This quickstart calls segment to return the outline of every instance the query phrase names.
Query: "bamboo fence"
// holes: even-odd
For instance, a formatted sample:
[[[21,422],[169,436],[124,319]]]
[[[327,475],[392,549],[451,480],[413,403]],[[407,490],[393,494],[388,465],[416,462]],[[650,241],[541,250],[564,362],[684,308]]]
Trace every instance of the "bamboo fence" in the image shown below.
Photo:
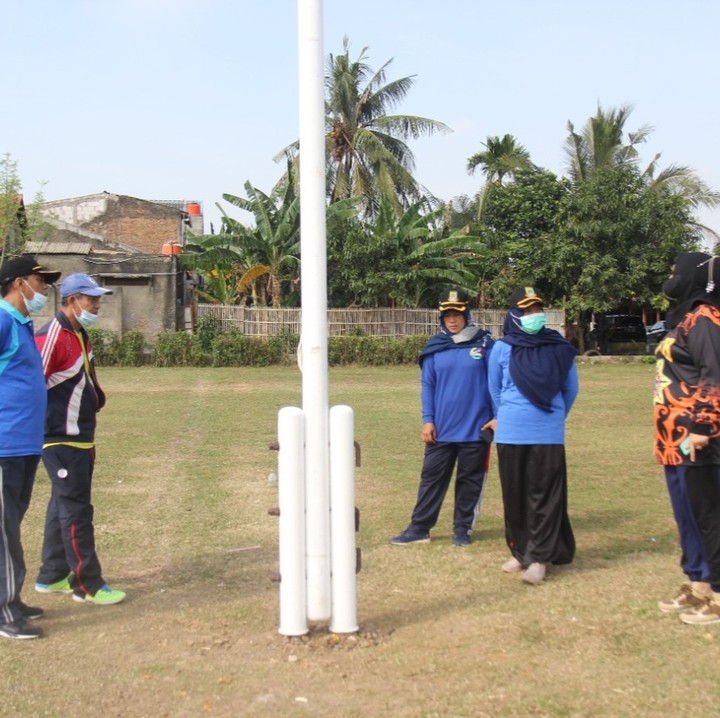
[[[362,335],[380,337],[397,337],[435,334],[438,330],[438,311],[434,309],[401,309],[378,308],[374,309],[331,309],[327,310],[328,336]],[[218,317],[223,331],[235,329],[245,335],[263,337],[284,334],[301,334],[301,308],[244,307],[240,306],[198,303],[196,314],[197,319],[208,315]],[[507,310],[473,310],[471,314],[474,321],[491,332],[496,338],[502,336],[502,325]],[[546,309],[548,327],[559,330],[564,336],[565,318],[564,310]]]

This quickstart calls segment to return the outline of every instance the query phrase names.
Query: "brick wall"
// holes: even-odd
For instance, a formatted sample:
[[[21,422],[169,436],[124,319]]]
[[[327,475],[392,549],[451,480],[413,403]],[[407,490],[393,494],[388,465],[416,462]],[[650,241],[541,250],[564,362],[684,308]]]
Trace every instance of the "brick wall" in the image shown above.
[[[148,254],[162,254],[162,244],[168,242],[184,243],[184,225],[182,212],[178,209],[131,197],[106,193],[96,195],[44,203],[44,210],[58,219],[102,236],[108,241],[128,245]]]

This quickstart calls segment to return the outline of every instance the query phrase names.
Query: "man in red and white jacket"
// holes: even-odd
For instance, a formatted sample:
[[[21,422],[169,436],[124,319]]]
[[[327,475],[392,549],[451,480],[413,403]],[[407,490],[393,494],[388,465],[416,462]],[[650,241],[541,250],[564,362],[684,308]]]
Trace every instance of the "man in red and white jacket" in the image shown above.
[[[51,497],[47,508],[41,567],[34,587],[41,593],[71,593],[76,601],[101,605],[117,604],[125,598],[125,592],[111,589],[104,580],[95,545],[91,489],[95,457],[94,438],[97,412],[105,405],[105,395],[97,381],[91,344],[87,331],[96,321],[102,295],[112,293],[86,274],[76,273],[68,276],[60,287],[62,306],[55,318],[39,330],[35,339],[41,354],[48,398],[42,459],[52,483]]]

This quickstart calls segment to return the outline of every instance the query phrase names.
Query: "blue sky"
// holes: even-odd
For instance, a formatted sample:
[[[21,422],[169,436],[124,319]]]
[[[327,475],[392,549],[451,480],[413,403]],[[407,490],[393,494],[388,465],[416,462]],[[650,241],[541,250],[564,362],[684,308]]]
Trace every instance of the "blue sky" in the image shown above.
[[[240,212],[222,201],[223,192],[244,195],[245,180],[268,192],[284,169],[271,158],[298,136],[297,6],[289,0],[0,0],[3,27],[0,50],[3,72],[0,150],[15,159],[26,196],[31,198],[41,186],[48,201],[106,191],[150,199],[196,199],[203,203],[206,220],[219,225],[218,201],[235,217]],[[606,0],[600,3],[571,0],[362,0],[324,0],[324,52],[341,53],[343,35],[350,37],[353,59],[367,45],[370,65],[375,68],[392,58],[388,79],[415,74],[416,85],[398,111],[444,121],[454,132],[412,142],[418,180],[443,200],[477,191],[483,180],[466,172],[466,161],[489,135],[513,134],[530,152],[534,162],[562,175],[565,171],[564,143],[569,119],[579,129],[598,107],[634,106],[627,130],[649,124],[655,129],[640,154],[646,163],[661,151],[660,168],[673,163],[691,166],[713,189],[720,189],[717,33],[720,26],[720,3],[715,0]],[[698,218],[720,232],[720,210],[702,210]]]

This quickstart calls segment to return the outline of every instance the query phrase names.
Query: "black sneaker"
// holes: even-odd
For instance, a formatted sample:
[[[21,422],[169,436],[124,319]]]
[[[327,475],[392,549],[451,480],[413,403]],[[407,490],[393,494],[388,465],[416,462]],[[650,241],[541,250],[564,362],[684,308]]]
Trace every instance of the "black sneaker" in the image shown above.
[[[422,543],[431,541],[429,531],[424,531],[410,527],[400,534],[390,539],[390,544],[403,545],[413,543]]]
[[[0,624],[0,636],[13,639],[34,639],[42,636],[42,629],[32,625],[26,621],[21,620],[9,623]]]
[[[40,618],[44,615],[44,611],[42,608],[29,606],[23,602],[19,600],[19,607],[25,620],[32,620]]]

